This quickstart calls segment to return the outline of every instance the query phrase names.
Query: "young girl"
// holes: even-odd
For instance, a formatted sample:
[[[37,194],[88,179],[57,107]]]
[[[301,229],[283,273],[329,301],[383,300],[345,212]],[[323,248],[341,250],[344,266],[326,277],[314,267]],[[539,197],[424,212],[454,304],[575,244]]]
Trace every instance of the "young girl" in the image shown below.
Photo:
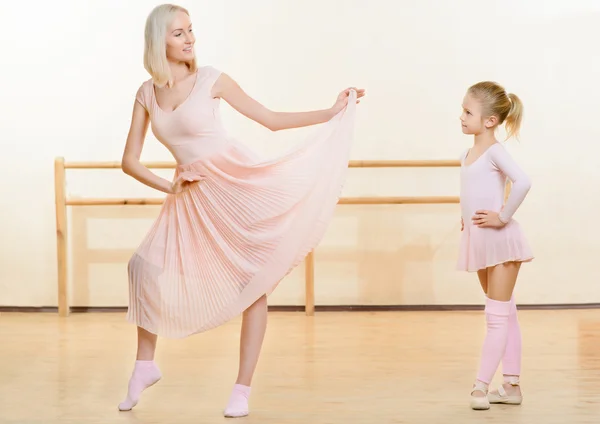
[[[344,180],[352,142],[355,108],[365,90],[348,89],[341,92],[331,108],[299,113],[284,113],[271,111],[246,94],[232,78],[211,66],[197,67],[194,53],[195,40],[188,11],[181,7],[167,4],[155,8],[146,21],[144,64],[151,77],[139,87],[134,103],[131,124],[122,160],[123,171],[142,183],[168,194],[155,222],[128,264],[130,298],[127,319],[137,326],[137,354],[126,397],[118,408],[123,411],[131,410],[138,402],[143,391],[160,380],[162,374],[153,360],[158,336],[181,338],[213,329],[242,313],[239,371],[224,412],[227,417],[247,416],[251,382],[258,361],[267,323],[267,295],[320,241],[333,215]],[[323,127],[303,143],[286,154],[270,160],[259,160],[254,153],[228,135],[220,118],[220,98],[240,113],[274,131],[325,123]],[[169,150],[178,164],[173,181],[166,180],[149,171],[139,160],[148,127]]]
[[[522,400],[519,382],[521,359],[521,336],[513,292],[521,263],[531,261],[534,257],[519,225],[512,217],[525,198],[531,186],[529,178],[517,165],[502,145],[495,138],[495,130],[504,123],[507,130],[507,138],[518,135],[521,123],[523,107],[517,95],[507,93],[504,88],[493,82],[480,82],[469,88],[463,101],[463,111],[460,118],[463,133],[474,136],[474,145],[464,153],[461,159],[461,190],[460,195],[462,232],[458,269],[470,272],[476,272],[486,297],[485,308],[487,331],[483,346],[479,372],[471,393],[471,407],[478,410],[489,409],[491,403],[520,404]],[[488,387],[501,361],[505,383],[496,391],[488,393]],[[504,191],[507,176],[512,182],[512,188],[509,196],[504,205]]]

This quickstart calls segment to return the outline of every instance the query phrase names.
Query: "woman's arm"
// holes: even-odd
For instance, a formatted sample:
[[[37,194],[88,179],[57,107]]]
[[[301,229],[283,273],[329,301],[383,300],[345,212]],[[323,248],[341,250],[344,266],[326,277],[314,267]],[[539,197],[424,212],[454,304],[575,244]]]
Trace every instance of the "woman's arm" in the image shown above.
[[[123,172],[146,185],[153,188],[169,194],[173,193],[172,182],[160,177],[152,172],[141,164],[140,159],[145,137],[149,124],[149,117],[145,108],[136,100],[134,104],[131,123],[121,163]]]
[[[267,108],[245,93],[237,83],[228,74],[222,73],[213,86],[212,93],[213,96],[222,98],[236,110],[245,116],[273,131],[310,126],[326,122],[330,120],[346,106],[348,98],[351,89],[347,89],[340,93],[336,102],[331,108],[327,109],[305,112],[288,113],[284,112],[275,112]],[[364,90],[357,90],[357,98],[364,97]]]

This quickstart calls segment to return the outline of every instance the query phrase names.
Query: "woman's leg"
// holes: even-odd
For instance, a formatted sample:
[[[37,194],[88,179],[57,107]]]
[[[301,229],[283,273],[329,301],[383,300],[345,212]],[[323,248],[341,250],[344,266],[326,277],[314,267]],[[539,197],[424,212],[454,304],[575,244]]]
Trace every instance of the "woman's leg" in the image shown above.
[[[488,387],[504,355],[508,338],[508,323],[511,305],[510,301],[520,267],[520,263],[511,262],[488,268],[487,276],[487,293],[485,310],[487,326],[487,333],[483,344],[480,367],[472,395],[471,405],[473,409],[489,409],[489,403],[487,396]]]
[[[266,330],[267,324],[268,308],[266,295],[264,295],[247,309],[243,314],[240,342],[240,352],[239,369],[236,384],[250,386],[259,358]]]
[[[248,415],[249,411],[248,406],[248,401],[253,376],[258,362],[266,330],[267,322],[268,308],[266,295],[265,294],[243,313],[243,317],[240,341],[240,355],[238,376],[225,411],[225,417],[240,417]]]
[[[160,371],[154,362],[154,356],[156,348],[157,338],[155,334],[150,333],[139,326],[137,329],[138,341],[136,360],[133,372],[128,385],[128,393],[126,398],[123,402],[119,404],[119,410],[124,411],[130,410],[138,403],[141,393],[147,388],[153,385],[160,380],[161,376]]]
[[[156,348],[157,340],[157,335],[151,333],[140,327],[137,327],[138,343],[137,349],[136,360],[141,361],[153,361]]]

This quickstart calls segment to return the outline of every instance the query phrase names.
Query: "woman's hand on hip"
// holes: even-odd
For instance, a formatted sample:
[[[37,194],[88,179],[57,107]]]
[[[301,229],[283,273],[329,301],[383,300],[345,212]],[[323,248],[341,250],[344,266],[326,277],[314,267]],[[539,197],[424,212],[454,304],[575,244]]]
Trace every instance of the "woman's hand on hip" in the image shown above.
[[[189,189],[191,184],[202,180],[203,177],[196,175],[182,175],[174,181],[171,187],[171,194],[178,194]]]

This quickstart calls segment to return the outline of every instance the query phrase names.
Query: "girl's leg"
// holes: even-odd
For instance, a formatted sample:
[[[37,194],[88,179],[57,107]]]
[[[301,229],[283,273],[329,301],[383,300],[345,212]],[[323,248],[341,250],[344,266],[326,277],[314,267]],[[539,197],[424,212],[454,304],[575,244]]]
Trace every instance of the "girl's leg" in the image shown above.
[[[130,410],[138,403],[141,393],[147,388],[153,385],[160,380],[161,376],[160,371],[154,362],[154,357],[157,340],[157,336],[147,331],[140,327],[137,328],[138,342],[136,360],[133,372],[128,385],[128,393],[126,398],[123,402],[119,404],[119,410],[124,411]]]
[[[510,313],[508,321],[508,337],[505,351],[502,362],[504,382],[503,386],[504,392],[502,396],[497,390],[490,392],[489,399],[491,403],[506,403],[508,398],[510,403],[521,403],[522,393],[518,384],[521,370],[521,365],[522,347],[520,326],[517,316],[517,310],[514,295],[510,298]],[[488,270],[484,269],[477,272],[482,289],[487,297],[487,282]]]
[[[487,279],[488,269],[485,269],[477,271],[478,278],[483,291],[486,295],[487,297],[487,285],[488,277]]]
[[[489,398],[491,403],[521,404],[522,400],[522,395],[519,383],[521,368],[522,346],[522,340],[520,326],[518,321],[516,303],[513,295],[510,301],[510,313],[508,321],[508,337],[504,356],[502,360],[503,375],[504,381],[501,389],[490,392]]]
[[[504,355],[508,337],[508,323],[511,305],[510,301],[520,267],[520,263],[511,262],[488,268],[487,276],[487,295],[485,308],[487,327],[487,333],[484,341],[479,372],[471,396],[471,405],[473,409],[489,409],[489,402],[487,395],[488,387]]]
[[[225,411],[225,417],[242,417],[248,415],[249,411],[248,404],[248,400],[250,393],[252,380],[258,361],[266,330],[267,322],[268,308],[266,295],[265,294],[243,313],[243,317],[240,341],[240,356],[238,376]]]

